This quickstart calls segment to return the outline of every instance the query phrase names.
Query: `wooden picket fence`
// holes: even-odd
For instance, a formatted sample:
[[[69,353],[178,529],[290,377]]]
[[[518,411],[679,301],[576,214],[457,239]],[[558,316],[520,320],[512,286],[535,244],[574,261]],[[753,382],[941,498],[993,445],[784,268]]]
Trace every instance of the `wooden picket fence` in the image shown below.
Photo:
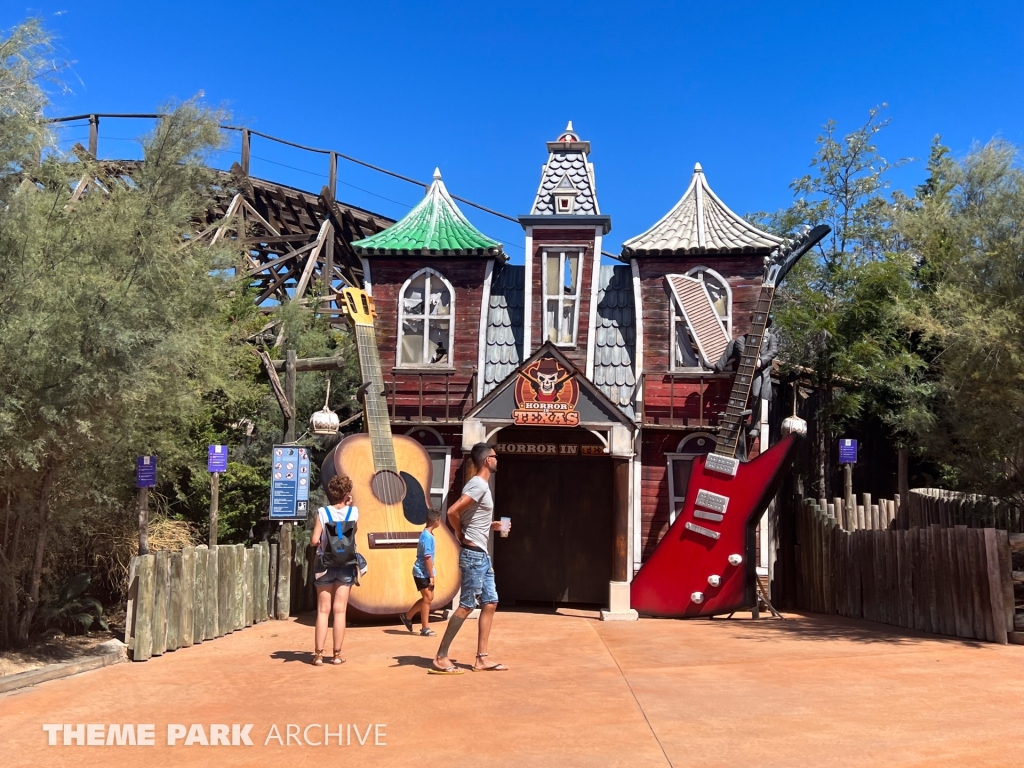
[[[837,525],[845,531],[868,530],[885,530],[895,527],[900,511],[900,499],[898,495],[893,499],[881,499],[873,500],[871,494],[859,494],[845,499],[837,497],[829,501],[823,498],[816,501],[819,507],[836,520]]]
[[[910,490],[908,503],[899,519],[899,527],[907,528],[937,525],[946,528],[962,525],[972,528],[992,527],[1014,533],[1024,532],[1024,510],[1019,506],[1009,502],[991,497],[932,488],[919,488]]]
[[[938,525],[906,529],[867,529],[845,530],[819,501],[792,499],[797,522],[795,555],[797,568],[796,599],[798,607],[810,611],[862,619],[939,634],[1000,643],[1021,639],[1014,632],[1015,607],[1010,535],[1004,530],[959,526],[943,528]],[[1013,536],[1013,548],[1024,548],[1024,536]]]

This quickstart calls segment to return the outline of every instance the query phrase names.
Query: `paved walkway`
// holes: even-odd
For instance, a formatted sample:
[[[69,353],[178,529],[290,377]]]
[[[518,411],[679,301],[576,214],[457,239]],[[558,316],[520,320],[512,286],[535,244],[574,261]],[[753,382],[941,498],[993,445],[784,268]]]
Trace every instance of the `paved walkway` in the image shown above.
[[[426,766],[941,766],[1024,765],[1024,647],[987,645],[890,631],[865,622],[808,617],[774,620],[600,622],[580,616],[498,612],[492,640],[493,657],[511,666],[510,672],[441,677],[425,674],[438,640],[409,635],[399,627],[352,627],[345,642],[346,665],[315,668],[307,664],[313,635],[307,621],[269,622],[140,664],[121,664],[0,697],[0,742],[5,766],[134,764],[143,758],[148,765]],[[155,725],[156,747],[80,746],[47,746],[44,722]],[[251,724],[252,747],[167,746],[167,724],[209,724]],[[281,745],[267,737],[275,724],[285,742],[289,725],[325,724],[351,724],[367,741],[364,747],[346,726],[346,746]],[[472,662],[476,623],[468,621],[451,652],[459,664]],[[373,724],[381,724],[383,746],[373,746]],[[316,725],[306,732],[310,741],[322,741],[323,730]]]

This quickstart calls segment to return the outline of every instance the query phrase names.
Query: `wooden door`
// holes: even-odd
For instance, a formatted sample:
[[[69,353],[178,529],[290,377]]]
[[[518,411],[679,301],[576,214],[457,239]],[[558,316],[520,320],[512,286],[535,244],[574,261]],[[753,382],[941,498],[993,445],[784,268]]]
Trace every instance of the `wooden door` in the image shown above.
[[[496,479],[496,515],[512,517],[514,530],[506,539],[495,534],[494,553],[497,586],[501,603],[574,603],[605,605],[608,598],[608,584],[611,577],[612,522],[612,462],[604,457],[537,457],[502,455]]]

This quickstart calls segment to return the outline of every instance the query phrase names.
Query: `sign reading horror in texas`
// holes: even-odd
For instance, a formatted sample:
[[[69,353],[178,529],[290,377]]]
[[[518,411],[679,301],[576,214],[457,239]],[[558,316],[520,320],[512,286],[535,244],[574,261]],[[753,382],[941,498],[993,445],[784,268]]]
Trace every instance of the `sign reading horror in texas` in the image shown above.
[[[575,375],[553,357],[545,356],[534,361],[519,372],[514,391],[516,409],[512,413],[513,422],[518,425],[559,426],[577,426],[581,419],[576,407],[580,392]]]

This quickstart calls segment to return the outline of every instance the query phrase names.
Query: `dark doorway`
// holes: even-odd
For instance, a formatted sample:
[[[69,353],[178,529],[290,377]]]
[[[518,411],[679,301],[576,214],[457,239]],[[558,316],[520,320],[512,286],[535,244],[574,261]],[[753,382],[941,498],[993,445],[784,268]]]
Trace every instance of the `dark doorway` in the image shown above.
[[[513,531],[507,539],[494,535],[494,554],[497,588],[502,603],[509,605],[569,603],[603,605],[607,604],[611,565],[612,533],[612,461],[605,456],[581,455],[582,446],[597,443],[591,434],[580,430],[516,430],[507,437],[502,432],[498,442],[511,444],[514,438],[523,438],[522,445],[559,446],[559,454],[499,453],[499,470],[496,477],[496,515],[512,517]],[[563,445],[578,445],[576,456],[561,453]]]

